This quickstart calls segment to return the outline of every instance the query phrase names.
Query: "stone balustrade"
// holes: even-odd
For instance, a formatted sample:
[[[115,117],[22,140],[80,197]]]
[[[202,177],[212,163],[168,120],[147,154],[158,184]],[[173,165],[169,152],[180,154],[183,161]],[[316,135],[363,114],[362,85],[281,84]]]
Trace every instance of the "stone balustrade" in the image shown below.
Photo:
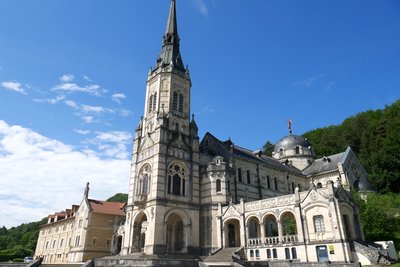
[[[289,244],[293,244],[298,243],[298,236],[296,235],[287,235],[281,237],[277,236],[273,237],[253,238],[248,239],[248,247],[265,247],[274,245]]]

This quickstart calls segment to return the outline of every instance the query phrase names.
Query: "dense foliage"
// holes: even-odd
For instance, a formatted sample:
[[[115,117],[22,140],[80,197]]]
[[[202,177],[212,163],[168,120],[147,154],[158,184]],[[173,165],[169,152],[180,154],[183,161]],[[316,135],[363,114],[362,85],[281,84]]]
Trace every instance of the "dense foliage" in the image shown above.
[[[12,260],[16,258],[23,258],[26,256],[31,256],[34,252],[36,245],[38,235],[39,231],[39,226],[44,224],[47,222],[47,218],[45,218],[40,221],[24,224],[8,229],[3,226],[0,230],[0,262],[5,261]]]
[[[376,194],[373,193],[361,196],[355,193],[354,198],[359,208],[361,221],[363,226],[363,230],[366,240],[372,241],[377,240],[393,240],[397,250],[400,250],[400,195],[391,193],[383,194]]]
[[[127,202],[128,198],[128,194],[120,193],[118,193],[113,196],[107,199],[106,201],[113,202]]]
[[[346,146],[350,146],[358,156],[362,164],[366,169],[369,174],[369,178],[376,188],[378,192],[383,193],[389,192],[400,193],[400,99],[390,106],[386,106],[383,110],[369,111],[360,113],[355,116],[347,118],[341,125],[328,127],[315,130],[305,133],[304,136],[308,137],[313,144],[316,152],[319,156],[332,154],[341,152],[345,150]]]

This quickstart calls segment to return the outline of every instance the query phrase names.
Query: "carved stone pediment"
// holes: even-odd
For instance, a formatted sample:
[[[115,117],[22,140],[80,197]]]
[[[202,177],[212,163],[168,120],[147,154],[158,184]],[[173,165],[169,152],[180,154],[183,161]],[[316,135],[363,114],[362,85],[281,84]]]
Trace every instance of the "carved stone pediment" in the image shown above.
[[[181,134],[179,134],[175,139],[171,140],[170,145],[170,146],[178,148],[185,150],[190,150],[190,148],[188,144],[186,144],[186,143],[183,139]]]
[[[232,217],[239,217],[244,213],[239,209],[238,205],[234,205],[233,203],[229,205],[229,206],[222,215],[222,219],[224,219]]]
[[[319,190],[315,188],[311,188],[306,195],[301,201],[301,203],[306,203],[321,202],[325,202],[329,200],[329,196],[325,193],[320,190]]]

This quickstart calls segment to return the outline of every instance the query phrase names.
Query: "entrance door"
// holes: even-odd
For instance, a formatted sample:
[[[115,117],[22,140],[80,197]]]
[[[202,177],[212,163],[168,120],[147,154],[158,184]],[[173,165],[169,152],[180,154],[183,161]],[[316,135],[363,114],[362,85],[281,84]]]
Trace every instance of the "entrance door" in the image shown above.
[[[236,247],[236,243],[235,230],[235,226],[233,224],[229,224],[228,227],[228,239],[229,247]]]
[[[316,249],[317,254],[318,262],[324,262],[329,261],[328,254],[327,246],[317,246]]]

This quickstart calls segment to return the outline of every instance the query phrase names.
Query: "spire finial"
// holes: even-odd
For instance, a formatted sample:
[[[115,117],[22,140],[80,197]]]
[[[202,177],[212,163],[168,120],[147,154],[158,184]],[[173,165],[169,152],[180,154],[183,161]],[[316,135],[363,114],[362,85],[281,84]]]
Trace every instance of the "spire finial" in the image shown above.
[[[90,188],[89,187],[89,182],[87,182],[84,192],[84,196],[87,200],[88,197],[89,191]]]
[[[171,0],[171,2],[169,14],[168,20],[166,28],[165,35],[170,34],[174,34],[178,35],[177,25],[176,12],[176,5],[175,0]]]
[[[289,135],[293,134],[292,133],[292,121],[290,118],[288,121],[288,127]]]
[[[162,67],[170,66],[174,68],[174,69],[178,69],[185,72],[185,68],[180,54],[179,45],[180,41],[178,33],[177,21],[176,8],[176,0],[171,0],[171,2],[167,24],[165,33],[163,39],[162,50],[157,60],[157,63],[155,69]]]

